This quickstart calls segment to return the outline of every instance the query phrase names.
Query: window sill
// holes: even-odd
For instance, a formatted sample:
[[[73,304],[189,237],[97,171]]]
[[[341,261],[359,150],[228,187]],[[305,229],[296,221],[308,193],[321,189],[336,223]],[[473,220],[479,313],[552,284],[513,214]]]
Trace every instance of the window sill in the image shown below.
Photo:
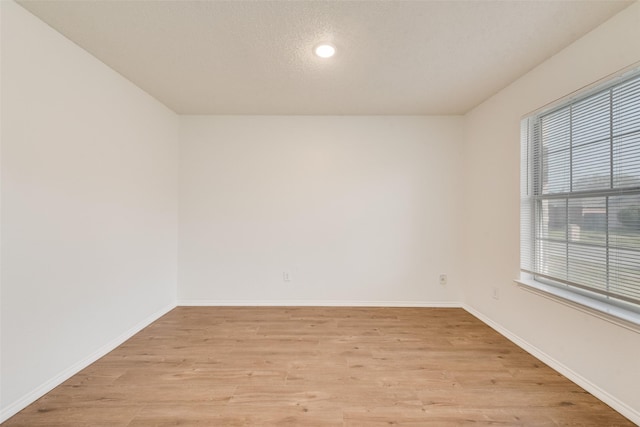
[[[640,314],[624,308],[566,290],[542,283],[529,278],[522,278],[514,280],[521,289],[537,294],[607,321],[626,328],[640,334]]]

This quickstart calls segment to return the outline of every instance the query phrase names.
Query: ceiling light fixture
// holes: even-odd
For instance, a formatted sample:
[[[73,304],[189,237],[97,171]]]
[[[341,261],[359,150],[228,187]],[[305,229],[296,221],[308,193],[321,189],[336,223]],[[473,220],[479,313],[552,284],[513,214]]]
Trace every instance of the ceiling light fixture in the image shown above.
[[[314,48],[314,52],[318,57],[325,58],[329,58],[333,56],[335,54],[336,50],[335,46],[332,45],[327,43],[323,43],[318,45]]]

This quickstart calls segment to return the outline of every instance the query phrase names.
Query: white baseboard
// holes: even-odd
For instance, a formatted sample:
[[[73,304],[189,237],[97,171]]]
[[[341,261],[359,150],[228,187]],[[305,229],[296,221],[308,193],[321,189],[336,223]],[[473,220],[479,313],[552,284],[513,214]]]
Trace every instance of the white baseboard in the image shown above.
[[[259,300],[214,300],[184,299],[177,302],[177,306],[229,306],[248,307],[257,306],[266,307],[270,306],[277,307],[292,307],[296,306],[313,307],[410,307],[451,308],[461,308],[461,303],[453,301],[437,301],[433,302],[429,301],[347,301],[329,300]]]
[[[137,333],[162,316],[174,308],[176,304],[171,304],[159,310],[137,324],[113,340],[101,347],[91,354],[58,374],[41,385],[9,405],[0,412],[0,423],[5,421],[74,375],[90,365],[116,348]]]
[[[513,333],[473,308],[463,303],[461,307],[524,350],[540,360],[584,389],[605,403],[637,425],[640,425],[640,412],[621,401],[587,379],[569,368],[546,353]]]

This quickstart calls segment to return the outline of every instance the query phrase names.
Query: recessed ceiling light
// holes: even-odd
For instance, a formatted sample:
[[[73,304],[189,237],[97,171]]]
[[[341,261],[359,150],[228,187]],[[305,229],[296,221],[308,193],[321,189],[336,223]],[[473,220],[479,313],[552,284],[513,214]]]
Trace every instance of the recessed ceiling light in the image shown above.
[[[319,57],[324,58],[329,58],[333,56],[335,54],[336,50],[334,46],[330,44],[326,43],[322,43],[324,44],[317,45],[314,49],[314,53]]]

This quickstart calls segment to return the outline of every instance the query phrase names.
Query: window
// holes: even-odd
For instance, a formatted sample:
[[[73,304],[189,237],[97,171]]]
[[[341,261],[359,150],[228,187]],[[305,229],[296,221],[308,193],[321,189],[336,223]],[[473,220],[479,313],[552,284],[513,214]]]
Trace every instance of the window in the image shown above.
[[[581,95],[565,100],[551,109],[524,118],[521,129],[521,270],[535,281],[578,295],[640,313],[640,72],[635,71]]]

